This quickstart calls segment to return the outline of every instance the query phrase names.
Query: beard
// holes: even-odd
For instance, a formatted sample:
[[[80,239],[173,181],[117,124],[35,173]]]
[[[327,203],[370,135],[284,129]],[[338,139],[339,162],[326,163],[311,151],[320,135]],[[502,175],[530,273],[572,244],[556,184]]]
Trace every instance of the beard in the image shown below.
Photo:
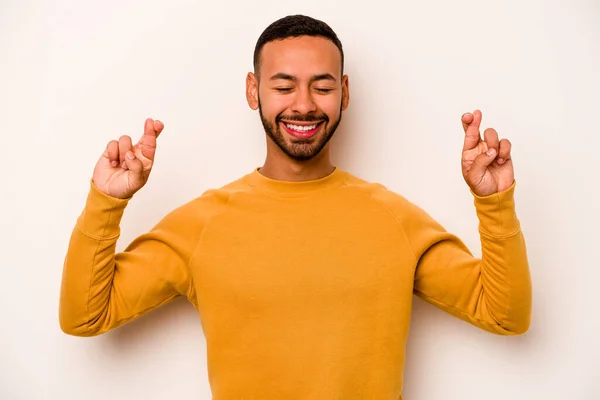
[[[319,154],[333,136],[341,121],[342,113],[342,106],[340,103],[340,111],[338,119],[330,123],[329,117],[325,114],[310,113],[304,116],[297,115],[291,116],[286,116],[281,113],[276,116],[274,123],[266,119],[263,114],[259,97],[258,105],[260,118],[266,133],[271,139],[281,150],[285,154],[290,158],[296,161],[306,161],[310,160]],[[319,129],[325,130],[320,136],[316,135],[312,137],[304,139],[298,138],[292,138],[290,142],[286,141],[285,137],[280,128],[280,123],[282,120],[291,121],[314,122],[321,122]]]

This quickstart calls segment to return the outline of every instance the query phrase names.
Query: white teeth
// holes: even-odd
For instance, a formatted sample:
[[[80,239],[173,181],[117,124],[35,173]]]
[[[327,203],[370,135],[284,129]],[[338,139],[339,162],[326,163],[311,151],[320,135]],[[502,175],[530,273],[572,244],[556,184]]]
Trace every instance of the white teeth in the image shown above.
[[[296,131],[301,131],[299,132],[308,131],[314,129],[315,129],[318,124],[311,125],[307,126],[301,126],[290,124],[286,124],[287,127]]]

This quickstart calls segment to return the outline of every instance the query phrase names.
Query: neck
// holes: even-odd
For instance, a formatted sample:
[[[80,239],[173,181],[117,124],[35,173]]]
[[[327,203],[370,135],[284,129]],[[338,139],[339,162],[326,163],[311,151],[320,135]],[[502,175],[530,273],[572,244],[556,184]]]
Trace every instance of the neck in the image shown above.
[[[295,182],[319,179],[329,175],[333,172],[334,166],[331,164],[329,152],[329,144],[326,145],[318,155],[309,160],[303,161],[298,161],[290,158],[281,151],[276,145],[272,144],[272,146],[267,146],[267,155],[264,165],[258,170],[261,174],[271,179],[285,181],[290,181]]]

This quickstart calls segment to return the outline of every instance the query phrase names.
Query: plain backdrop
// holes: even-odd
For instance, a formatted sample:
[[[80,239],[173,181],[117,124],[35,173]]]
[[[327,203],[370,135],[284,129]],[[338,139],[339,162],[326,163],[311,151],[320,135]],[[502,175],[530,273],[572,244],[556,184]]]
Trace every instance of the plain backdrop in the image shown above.
[[[351,91],[351,102],[333,141],[334,163],[365,179],[380,182],[421,206],[449,230],[461,236],[476,256],[481,254],[472,198],[460,174],[461,114],[477,108],[483,110],[483,128],[492,127],[512,141],[517,183],[516,204],[527,242],[534,292],[532,328],[522,337],[502,337],[483,332],[419,300],[415,302],[407,353],[404,394],[405,400],[472,399],[600,399],[599,216],[600,3],[596,0],[422,1],[225,1],[106,1],[102,2],[1,0],[0,5],[0,86],[1,261],[0,399],[210,399],[204,339],[198,315],[186,300],[176,301],[105,335],[83,339],[63,334],[58,325],[58,302],[63,261],[73,225],[83,206],[94,165],[108,141],[126,133],[138,139],[146,116],[161,119],[165,124],[150,182],[132,201],[124,216],[119,249],[153,226],[164,214],[208,189],[220,186],[263,164],[265,152],[265,136],[257,114],[246,105],[244,83],[257,37],[268,24],[285,15],[303,13],[328,22],[343,40]]]

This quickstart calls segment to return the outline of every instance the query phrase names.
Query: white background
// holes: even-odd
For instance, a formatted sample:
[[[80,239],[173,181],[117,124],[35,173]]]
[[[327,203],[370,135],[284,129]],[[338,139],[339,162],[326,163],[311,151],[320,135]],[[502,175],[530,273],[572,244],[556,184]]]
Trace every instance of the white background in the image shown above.
[[[198,316],[188,302],[176,301],[114,331],[96,338],[77,338],[63,334],[58,325],[58,301],[63,260],[72,228],[83,206],[93,167],[108,141],[126,133],[138,140],[146,116],[161,119],[165,125],[152,178],[126,211],[120,248],[155,224],[167,212],[212,187],[218,187],[263,164],[264,136],[258,115],[245,104],[244,85],[256,39],[267,25],[284,15],[302,13],[327,21],[339,35],[345,48],[352,100],[334,141],[334,163],[361,177],[383,183],[421,206],[480,255],[476,218],[470,195],[459,171],[463,134],[459,116],[478,107],[483,111],[483,127],[493,127],[512,141],[517,183],[517,211],[527,240],[534,291],[533,323],[526,336],[502,337],[485,333],[416,299],[407,353],[404,396],[406,400],[473,399],[600,399],[599,238],[599,212],[600,4],[597,0],[523,1],[323,1],[118,1],[107,2],[2,0],[0,7],[1,262],[0,399],[211,399],[206,372],[204,339]]]

